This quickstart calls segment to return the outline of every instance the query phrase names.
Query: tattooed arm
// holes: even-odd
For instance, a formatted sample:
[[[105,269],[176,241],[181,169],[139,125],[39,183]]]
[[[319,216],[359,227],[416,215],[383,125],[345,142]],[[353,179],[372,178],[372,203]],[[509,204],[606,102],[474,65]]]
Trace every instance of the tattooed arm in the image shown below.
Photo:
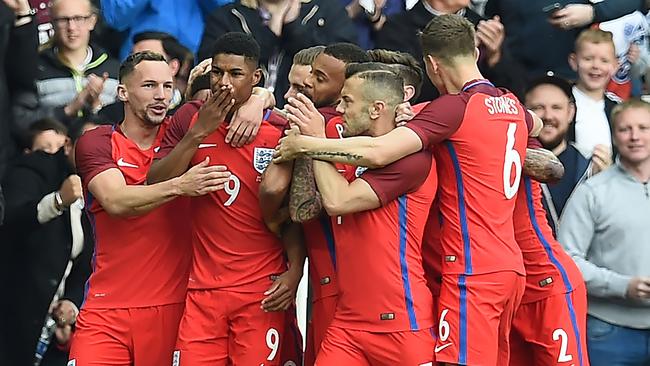
[[[320,193],[317,191],[313,168],[313,162],[311,158],[302,157],[295,160],[294,172],[291,184],[289,204],[289,211],[292,221],[297,222],[305,222],[316,218],[322,212],[322,203]]]
[[[545,183],[553,183],[559,181],[564,174],[564,167],[558,158],[551,152],[545,149],[539,148],[532,149],[528,148],[526,151],[526,155],[523,168],[524,173],[537,181]]]
[[[422,149],[422,142],[416,133],[405,127],[399,127],[386,134],[378,137],[353,137],[341,139],[327,139],[301,136],[298,131],[293,129],[287,133],[276,150],[276,161],[290,160],[302,155],[315,159],[373,168],[382,167]]]

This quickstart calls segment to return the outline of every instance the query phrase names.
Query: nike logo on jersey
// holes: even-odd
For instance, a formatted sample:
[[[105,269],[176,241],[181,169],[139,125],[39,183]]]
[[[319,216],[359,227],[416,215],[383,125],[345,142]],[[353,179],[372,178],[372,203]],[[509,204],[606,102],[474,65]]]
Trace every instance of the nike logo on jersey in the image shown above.
[[[119,160],[118,158],[117,164],[118,166],[123,167],[135,168],[139,168],[139,166],[124,161],[124,158],[120,158]]]
[[[153,149],[154,153],[158,153],[160,150],[160,146],[159,146],[157,147],[156,147]]]
[[[217,147],[217,144],[211,143],[201,143],[203,144],[199,144],[198,147],[199,149],[206,148],[210,148]]]
[[[447,344],[440,346],[436,346],[434,350],[435,353],[437,353],[452,345],[454,343],[447,343]]]

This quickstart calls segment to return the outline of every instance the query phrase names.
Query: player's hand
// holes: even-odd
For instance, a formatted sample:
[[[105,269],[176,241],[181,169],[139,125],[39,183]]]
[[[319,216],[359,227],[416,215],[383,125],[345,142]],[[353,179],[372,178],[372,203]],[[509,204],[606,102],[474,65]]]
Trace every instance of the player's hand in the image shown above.
[[[606,146],[601,144],[595,146],[591,159],[592,163],[592,176],[608,168],[612,163],[612,155],[610,149]]]
[[[205,104],[203,104],[199,111],[198,120],[192,128],[197,130],[201,137],[206,137],[216,130],[221,124],[233,106],[235,101],[232,97],[232,86],[224,86],[211,96]]]
[[[292,126],[289,130],[285,131],[286,136],[280,139],[278,145],[275,150],[274,157],[274,163],[280,163],[293,160],[300,155],[299,147],[301,136],[299,128],[296,126]]]
[[[582,4],[570,4],[565,7],[551,14],[549,21],[552,25],[561,29],[568,30],[575,28],[578,28],[586,26],[592,23],[594,18],[594,11],[593,6]]]
[[[225,184],[230,180],[231,173],[227,171],[226,166],[221,165],[209,166],[210,157],[206,157],[202,162],[194,166],[178,178],[178,186],[182,195],[187,196],[200,196],[223,189]]]
[[[628,298],[636,300],[646,300],[650,299],[650,277],[640,276],[638,277],[633,277],[628,284],[626,295]]]
[[[247,102],[246,102],[235,112],[231,121],[228,127],[228,132],[225,138],[225,142],[230,144],[234,147],[239,147],[252,142],[255,138],[258,132],[263,119],[264,102],[262,98],[256,95],[251,95]]]
[[[83,197],[82,186],[81,180],[79,176],[74,174],[66,178],[60,187],[59,194],[65,207],[69,207],[73,203],[79,199]]]
[[[286,311],[295,301],[297,288],[300,280],[301,275],[296,271],[289,270],[278,277],[270,288],[263,294],[267,297],[262,300],[261,308],[266,312]]]
[[[488,65],[493,66],[497,64],[501,59],[501,51],[503,43],[505,39],[505,30],[504,26],[500,21],[499,15],[493,18],[485,21],[480,21],[477,27],[476,36],[480,45],[483,45],[486,53]]]
[[[192,95],[188,94],[192,91],[191,90],[194,82],[196,78],[209,72],[211,68],[212,59],[210,58],[202,61],[192,69],[189,73],[188,79],[185,91],[184,98],[187,101],[192,100]]]
[[[301,133],[307,136],[321,137],[325,138],[325,123],[324,118],[316,108],[310,99],[301,93],[298,93],[296,98],[289,98],[288,103],[285,107],[288,113],[287,117],[290,123],[298,127]]]
[[[396,109],[396,115],[395,122],[398,127],[406,125],[406,123],[414,118],[415,114],[410,103],[409,102],[405,102],[398,105]]]

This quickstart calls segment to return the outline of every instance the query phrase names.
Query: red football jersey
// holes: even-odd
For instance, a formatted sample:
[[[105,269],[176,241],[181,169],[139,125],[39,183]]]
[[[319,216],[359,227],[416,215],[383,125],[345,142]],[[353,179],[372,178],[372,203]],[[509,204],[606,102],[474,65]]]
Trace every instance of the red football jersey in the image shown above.
[[[336,273],[336,251],[335,240],[332,225],[337,225],[338,218],[331,218],[323,212],[318,219],[313,220],[303,223],[303,227],[310,264],[309,269],[310,280],[312,284],[312,302],[321,298],[331,296],[338,294],[339,290]],[[339,115],[330,119],[326,125],[326,134],[327,138],[342,138],[343,128],[343,118]],[[340,173],[346,175],[346,171],[352,171],[350,167],[342,164],[335,164]],[[330,115],[324,112],[324,115]]]
[[[546,212],[542,204],[542,192],[540,184],[525,176],[519,188],[515,206],[514,218],[515,237],[522,251],[526,274],[526,289],[521,303],[528,303],[540,300],[552,295],[571,292],[576,287],[584,285],[584,281],[576,264],[554,238],[546,217]]]
[[[86,295],[83,307],[94,309],[144,307],[184,302],[191,258],[190,221],[188,217],[188,198],[178,198],[159,207],[144,215],[131,217],[111,217],[93,197],[88,188],[89,182],[98,174],[109,169],[119,169],[128,185],[144,185],[149,168],[153,160],[154,151],[159,149],[161,139],[169,123],[169,119],[163,123],[151,148],[142,150],[122,133],[119,126],[101,126],[85,133],[79,140],[76,147],[76,165],[83,182],[87,210],[95,239],[95,250],[92,263],[93,271],[86,285]]]
[[[433,299],[425,278],[421,252],[423,235],[430,207],[435,195],[437,184],[435,165],[430,152],[424,151],[406,157],[383,168],[363,172],[359,177],[368,183],[377,195],[383,205],[379,208],[342,216],[340,225],[333,225],[336,241],[337,273],[339,277],[340,294],[332,326],[374,332],[412,331],[430,328],[434,324]]]
[[[282,132],[264,120],[254,142],[239,148],[234,148],[224,142],[227,131],[227,124],[223,123],[218,129],[202,141],[190,163],[194,166],[210,156],[210,165],[225,165],[232,174],[231,178],[225,189],[192,199],[191,204],[193,259],[188,287],[192,289],[225,289],[236,292],[263,292],[271,286],[273,277],[287,270],[283,255],[283,246],[277,237],[268,230],[263,220],[258,198],[259,185],[263,171],[271,161],[274,151]],[[189,130],[199,115],[195,114],[192,119],[175,120],[165,135],[161,149],[157,156],[161,158],[168,154]],[[196,105],[187,107],[196,109]]]
[[[459,94],[444,95],[429,104],[406,126],[417,133],[425,147],[431,147],[439,143],[435,148],[438,169],[440,206],[444,223],[442,227],[443,273],[468,275],[512,270],[525,275],[521,252],[515,240],[512,218],[524,160],[528,134],[533,125],[532,118],[514,95],[507,91],[495,87],[485,79],[468,82]]]
[[[442,219],[437,200],[435,200],[431,206],[424,232],[422,248],[422,253],[423,265],[428,286],[433,296],[439,297],[442,279],[442,264],[441,241],[441,223]]]

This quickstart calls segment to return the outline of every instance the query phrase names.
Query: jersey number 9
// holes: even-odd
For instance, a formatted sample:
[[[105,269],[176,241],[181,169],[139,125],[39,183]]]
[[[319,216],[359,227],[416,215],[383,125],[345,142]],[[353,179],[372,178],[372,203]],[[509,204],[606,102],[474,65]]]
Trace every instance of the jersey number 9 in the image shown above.
[[[224,191],[229,197],[224,204],[225,207],[232,205],[236,199],[240,191],[241,186],[241,182],[239,178],[233,174],[228,178],[230,178],[224,187]]]

